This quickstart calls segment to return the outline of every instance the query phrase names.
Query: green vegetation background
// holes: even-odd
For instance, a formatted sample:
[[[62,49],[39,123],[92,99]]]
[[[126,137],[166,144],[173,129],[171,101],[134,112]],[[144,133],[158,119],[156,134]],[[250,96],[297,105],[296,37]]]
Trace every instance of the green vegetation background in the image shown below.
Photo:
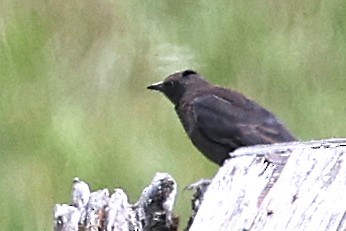
[[[187,68],[195,68],[212,82],[238,89],[276,113],[298,137],[304,140],[346,136],[345,76],[346,68],[346,2],[342,0],[318,1],[313,0],[301,1],[266,1],[250,0],[185,1],[151,0],[145,1],[85,0],[81,1],[1,0],[0,5],[0,218],[0,230],[51,230],[54,203],[69,202],[72,178],[77,176],[90,183],[93,189],[123,187],[128,194],[131,201],[135,201],[157,171],[169,172],[177,181],[180,187],[176,213],[184,217],[188,216],[190,192],[183,192],[183,187],[201,178],[212,177],[218,168],[205,160],[189,142],[169,102],[161,95],[146,90],[146,85],[160,80],[170,73]]]

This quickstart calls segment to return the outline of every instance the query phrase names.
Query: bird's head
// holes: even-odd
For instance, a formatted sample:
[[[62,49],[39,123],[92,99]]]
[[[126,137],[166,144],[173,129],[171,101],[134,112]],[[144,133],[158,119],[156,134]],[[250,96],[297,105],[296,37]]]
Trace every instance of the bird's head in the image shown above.
[[[147,87],[147,89],[160,91],[161,92],[174,104],[176,105],[180,100],[183,96],[186,91],[190,89],[194,89],[203,86],[208,83],[195,71],[191,70],[184,70],[186,71],[177,72],[172,74],[167,77],[161,82],[155,83]]]

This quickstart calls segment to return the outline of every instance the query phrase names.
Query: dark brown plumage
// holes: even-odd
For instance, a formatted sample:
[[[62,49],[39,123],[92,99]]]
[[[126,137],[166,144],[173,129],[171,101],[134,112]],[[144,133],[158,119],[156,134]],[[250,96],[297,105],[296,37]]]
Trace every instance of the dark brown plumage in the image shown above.
[[[297,140],[273,114],[255,102],[249,99],[239,92],[221,87],[215,86],[206,81],[196,72],[192,70],[186,70],[169,75],[163,82],[148,86],[148,89],[161,91],[175,105],[175,109],[186,132],[195,146],[210,160],[219,165],[222,165],[225,159],[229,158],[229,153],[239,147],[260,144],[268,144],[282,142],[287,142]]]

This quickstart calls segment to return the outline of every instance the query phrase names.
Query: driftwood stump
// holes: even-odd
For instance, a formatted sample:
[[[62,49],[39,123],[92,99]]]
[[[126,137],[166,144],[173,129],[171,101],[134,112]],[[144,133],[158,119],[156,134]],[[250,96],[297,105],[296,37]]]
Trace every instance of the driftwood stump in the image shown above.
[[[318,141],[285,143],[272,145],[264,145],[242,148],[230,154],[232,158],[228,160],[211,181],[200,181],[189,188],[196,189],[192,199],[192,214],[188,225],[180,224],[187,230],[243,230],[313,230],[346,231],[346,139],[330,139]],[[87,184],[79,179],[74,179],[71,205],[57,203],[54,213],[55,230],[137,230],[177,230],[178,220],[173,214],[173,207],[177,189],[174,179],[166,173],[159,173],[154,178],[152,182],[143,192],[138,202],[132,205],[128,202],[126,194],[120,189],[116,189],[110,196],[107,189],[91,192]]]
[[[346,139],[331,139],[322,141],[298,142],[243,148],[238,150],[231,154],[235,158],[229,160],[219,171],[208,188],[201,206],[190,229],[191,231],[208,230],[313,230],[346,230]],[[285,165],[285,158],[289,156],[288,160]],[[270,161],[269,165],[264,160]]]
[[[97,231],[101,231],[105,230],[110,231],[139,231],[143,230],[164,231],[173,231],[177,230],[178,222],[177,218],[173,216],[174,203],[177,190],[177,186],[173,178],[169,175],[165,173],[157,173],[148,187],[143,190],[141,197],[136,204],[129,204],[127,196],[122,189],[115,189],[111,196],[108,189],[99,190],[91,193],[88,184],[76,178],[73,180],[72,201],[72,205],[62,204],[56,204],[54,211],[54,231],[75,231],[80,230]]]

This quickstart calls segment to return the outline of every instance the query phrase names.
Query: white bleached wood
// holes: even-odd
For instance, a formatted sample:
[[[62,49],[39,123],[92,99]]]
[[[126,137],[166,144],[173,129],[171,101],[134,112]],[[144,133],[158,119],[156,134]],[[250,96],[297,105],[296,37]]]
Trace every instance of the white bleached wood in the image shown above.
[[[122,189],[115,189],[112,195],[109,195],[108,189],[103,189],[91,192],[87,183],[75,178],[73,182],[72,199],[72,205],[62,204],[57,204],[54,209],[54,231],[76,231],[80,230],[91,231],[156,231],[177,231],[178,221],[173,215],[174,204],[177,192],[177,185],[173,178],[167,173],[157,173],[149,186],[144,189],[140,198],[136,204],[130,204],[126,195]]]
[[[242,148],[231,154],[234,158],[226,162],[216,175],[204,196],[204,200],[197,214],[190,230],[194,231],[209,230],[249,230],[253,231],[266,230],[341,230],[346,230],[346,146],[346,139],[332,139],[320,141],[299,142]],[[270,190],[263,197],[263,190],[272,178],[271,174],[275,173],[275,165],[270,165],[264,171],[263,157],[255,157],[262,156],[277,163],[280,169],[281,156],[290,156],[280,176]]]

